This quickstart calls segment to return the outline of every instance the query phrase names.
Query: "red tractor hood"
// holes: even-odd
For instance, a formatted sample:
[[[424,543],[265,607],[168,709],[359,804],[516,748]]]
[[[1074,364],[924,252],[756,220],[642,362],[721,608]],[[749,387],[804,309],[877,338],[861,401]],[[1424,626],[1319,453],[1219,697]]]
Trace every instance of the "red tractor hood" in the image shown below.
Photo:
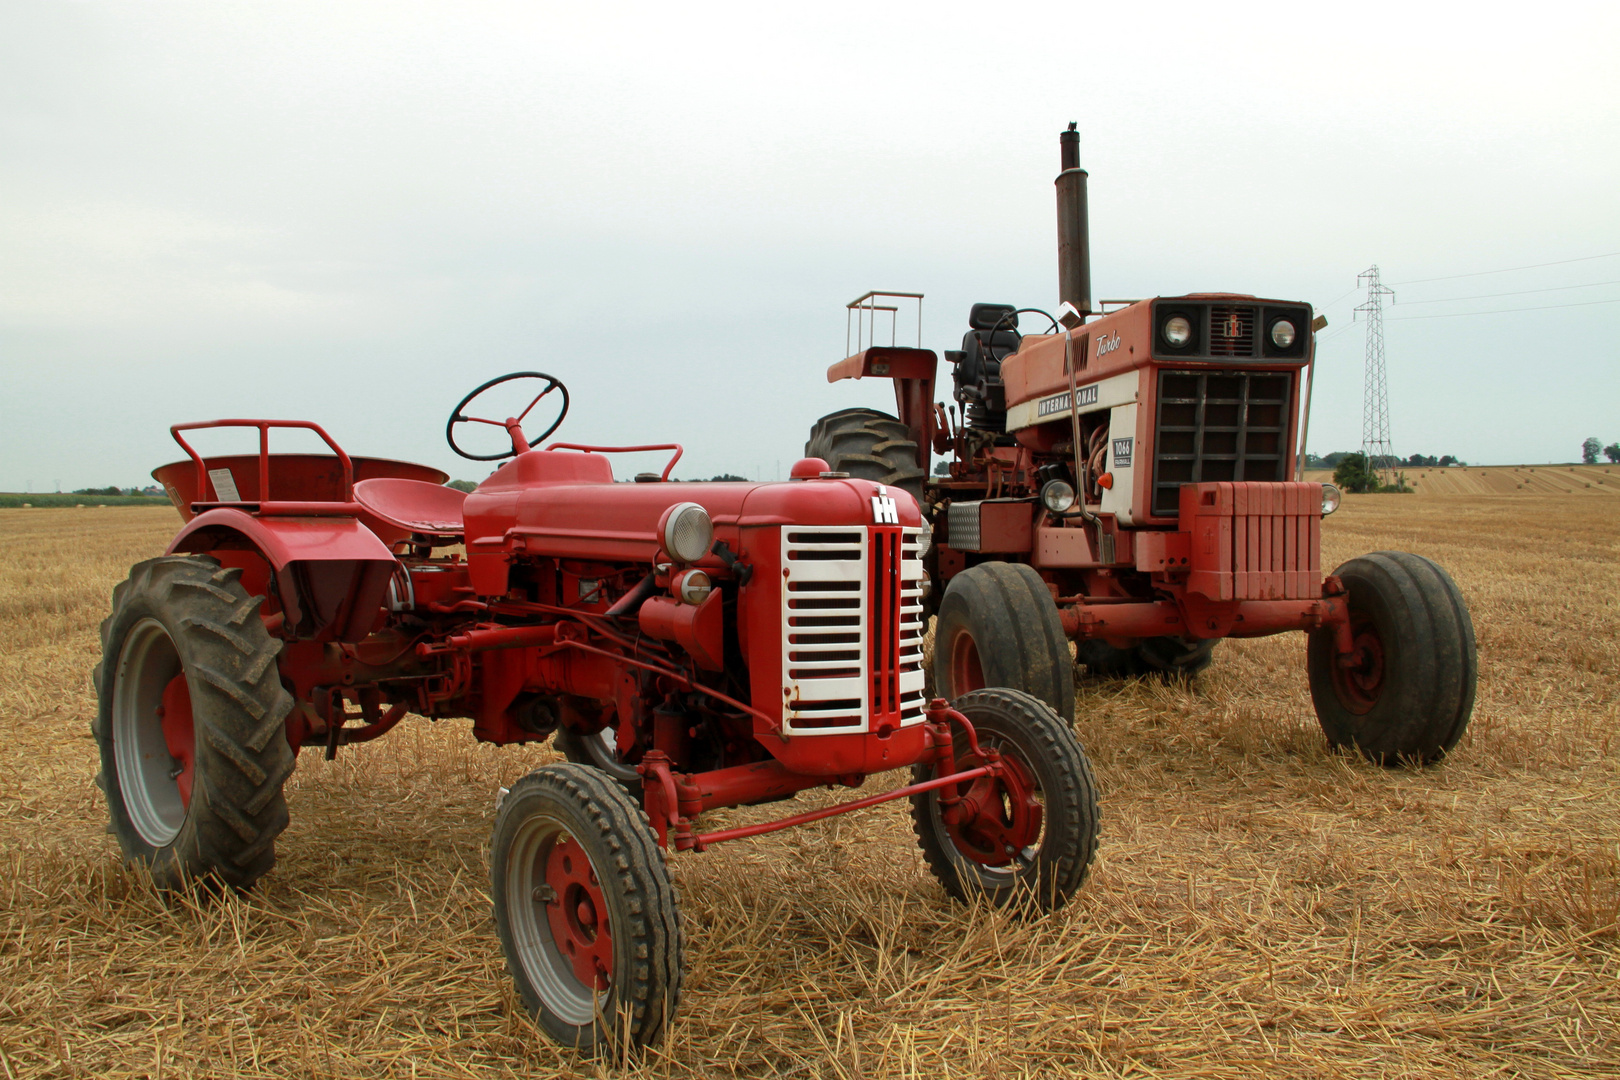
[[[867,525],[884,522],[885,499],[892,499],[898,524],[915,527],[922,523],[916,501],[902,490],[859,479],[821,479],[767,483],[711,482],[614,483],[607,461],[602,455],[562,451],[530,451],[504,466],[467,497],[463,510],[469,559],[476,562],[481,554],[523,554],[605,561],[653,562],[661,548],[657,530],[664,513],[676,503],[691,502],[705,507],[713,521],[717,539],[740,551],[742,528],[778,525]],[[710,555],[702,565],[721,566],[720,560]]]

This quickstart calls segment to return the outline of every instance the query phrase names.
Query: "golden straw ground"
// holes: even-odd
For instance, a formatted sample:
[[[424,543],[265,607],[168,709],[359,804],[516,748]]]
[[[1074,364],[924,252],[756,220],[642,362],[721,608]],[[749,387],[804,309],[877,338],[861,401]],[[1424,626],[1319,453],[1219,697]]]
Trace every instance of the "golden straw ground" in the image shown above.
[[[1150,681],[1082,686],[1076,723],[1103,785],[1103,854],[1076,904],[1034,923],[950,904],[922,866],[904,813],[895,805],[673,860],[682,898],[689,967],[679,1021],[663,1046],[639,1066],[617,1071],[557,1049],[531,1030],[508,986],[488,908],[484,851],[497,787],[554,756],[549,749],[501,750],[473,743],[465,722],[417,720],[328,764],[307,752],[288,786],[292,815],[276,871],[250,896],[167,905],[120,863],[95,786],[89,677],[111,588],[133,561],[158,553],[177,525],[168,509],[0,510],[0,1003],[0,1076],[355,1076],[982,1077],[1143,1074],[1176,1077],[1609,1076],[1620,1061],[1620,606],[1620,501],[1579,493],[1445,496],[1420,490],[1415,497],[1352,497],[1323,530],[1328,566],[1370,549],[1400,548],[1431,556],[1452,571],[1471,603],[1482,664],[1476,719],[1450,763],[1424,772],[1387,771],[1326,753],[1310,709],[1300,636],[1221,644],[1212,670],[1191,688]],[[781,813],[781,806],[713,814],[714,823]]]

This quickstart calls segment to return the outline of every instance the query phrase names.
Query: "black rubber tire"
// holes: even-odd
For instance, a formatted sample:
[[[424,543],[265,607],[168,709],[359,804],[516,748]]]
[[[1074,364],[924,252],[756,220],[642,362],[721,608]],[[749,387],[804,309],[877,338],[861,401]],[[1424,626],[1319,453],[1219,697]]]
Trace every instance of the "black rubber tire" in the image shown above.
[[[1190,642],[1184,639],[1172,637],[1150,638],[1133,647],[1122,649],[1096,639],[1077,642],[1076,663],[1083,664],[1090,676],[1102,678],[1127,678],[1158,673],[1166,679],[1191,679],[1209,667],[1213,659],[1212,654],[1220,639],[1208,639]]]
[[[1374,689],[1358,696],[1347,688],[1350,676],[1337,667],[1333,632],[1327,628],[1310,633],[1307,656],[1310,688],[1318,719],[1332,747],[1357,749],[1371,761],[1388,766],[1432,763],[1444,757],[1458,743],[1471,717],[1477,682],[1476,640],[1465,600],[1448,574],[1433,561],[1408,553],[1388,551],[1368,554],[1345,563],[1334,572],[1347,587],[1353,634],[1375,633],[1382,653],[1382,674]]]
[[[1044,702],[1016,690],[996,688],[967,693],[952,704],[974,724],[981,749],[996,749],[1006,756],[1015,757],[1035,778],[1042,801],[1042,830],[1035,853],[1020,852],[1007,869],[988,867],[960,852],[942,818],[937,790],[910,796],[914,829],[927,866],[951,896],[966,903],[981,895],[999,907],[1029,894],[1043,911],[1059,908],[1082,886],[1098,847],[1099,815],[1096,785],[1088,759],[1069,724],[1060,719]],[[931,763],[913,766],[913,782],[923,782],[936,775]],[[962,764],[968,748],[958,728],[956,747],[958,762]]]
[[[522,1003],[550,1038],[588,1053],[609,1055],[654,1044],[677,1012],[682,981],[683,943],[677,895],[660,848],[643,811],[616,783],[592,767],[569,763],[540,767],[514,783],[498,808],[491,843],[491,892],[500,942]],[[585,853],[605,907],[612,959],[607,988],[598,991],[547,964],[567,965],[546,911],[550,902],[531,888],[537,868],[545,881],[544,862],[564,831]],[[569,994],[595,1000],[583,1006]],[[544,959],[548,942],[556,957]],[[547,977],[563,981],[546,988]],[[529,943],[528,953],[518,947],[521,940]]]
[[[1186,679],[1195,676],[1211,665],[1214,650],[1221,639],[1190,640],[1177,637],[1155,637],[1144,641],[1134,649],[1143,665],[1170,678]]]
[[[558,729],[553,739],[554,746],[568,761],[597,769],[615,781],[633,801],[639,804],[642,798],[643,782],[635,767],[619,759],[616,747],[607,741],[614,738],[613,728],[604,728],[602,732],[589,736],[581,736],[565,727]]]
[[[815,422],[805,448],[806,457],[817,457],[827,461],[831,469],[905,490],[921,503],[927,471],[917,463],[918,446],[903,423],[892,415],[868,408],[850,408],[830,414]]]
[[[941,600],[935,626],[933,658],[934,688],[939,695],[952,700],[970,691],[987,687],[1007,687],[1026,692],[1045,702],[1067,721],[1074,717],[1075,695],[1072,660],[1056,604],[1043,578],[1029,565],[992,561],[972,567],[952,577]],[[954,651],[971,643],[982,679],[953,677]]]
[[[249,596],[238,580],[241,571],[201,556],[172,556],[140,562],[113,592],[113,612],[101,625],[103,659],[92,676],[101,702],[91,730],[100,750],[101,770],[96,779],[108,799],[112,832],[129,861],[146,866],[159,888],[174,889],[208,878],[237,888],[249,887],[275,865],[274,841],[290,820],[282,788],[295,763],[284,726],[294,701],[280,681],[277,662],[282,642],[270,637],[258,613],[264,597]],[[183,671],[190,698],[195,758],[190,805],[182,805],[178,784],[163,772],[180,766],[165,747],[151,688]]]
[[[1099,639],[1087,639],[1076,642],[1076,663],[1084,666],[1088,675],[1098,678],[1130,678],[1146,674],[1148,670],[1136,647],[1119,648]]]

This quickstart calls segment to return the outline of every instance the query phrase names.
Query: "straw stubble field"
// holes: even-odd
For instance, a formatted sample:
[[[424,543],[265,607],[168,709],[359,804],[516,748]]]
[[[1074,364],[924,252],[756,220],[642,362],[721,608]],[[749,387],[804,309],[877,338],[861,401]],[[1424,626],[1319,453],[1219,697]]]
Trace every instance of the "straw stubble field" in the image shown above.
[[[1504,497],[1352,498],[1324,530],[1328,565],[1378,547],[1419,551],[1449,566],[1472,604],[1482,664],[1474,726],[1448,764],[1426,771],[1385,770],[1326,753],[1309,705],[1299,636],[1220,646],[1215,667],[1192,687],[1149,681],[1082,686],[1076,723],[1103,785],[1103,852],[1081,897],[1058,915],[1030,922],[950,903],[925,871],[901,809],[892,806],[674,860],[687,938],[688,976],[679,1023],[659,1050],[635,1067],[615,1071],[548,1044],[527,1024],[503,971],[485,892],[485,847],[497,787],[554,757],[548,748],[501,750],[473,743],[464,723],[412,720],[389,737],[328,762],[306,753],[288,786],[292,816],[274,873],[250,896],[165,904],[119,861],[96,786],[88,679],[110,590],[131,562],[159,552],[176,523],[168,510],[0,510],[0,1051],[4,1076],[497,1076],[1002,1077],[1063,1075],[1440,1077],[1613,1075],[1620,1052],[1620,856],[1618,502],[1604,498],[1527,495]]]

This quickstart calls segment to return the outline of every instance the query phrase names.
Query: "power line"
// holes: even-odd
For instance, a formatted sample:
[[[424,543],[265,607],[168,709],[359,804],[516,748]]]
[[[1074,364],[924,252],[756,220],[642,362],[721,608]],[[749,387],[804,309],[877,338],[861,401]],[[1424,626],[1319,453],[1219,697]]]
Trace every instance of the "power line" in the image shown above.
[[[1393,283],[1397,285],[1405,285],[1480,276],[1553,266],[1616,257],[1620,257],[1620,252],[1616,252],[1523,266],[1420,279],[1414,279]]]
[[[1361,288],[1359,279],[1357,284],[1338,297],[1324,305],[1320,306],[1317,310],[1322,311],[1328,310],[1341,301],[1355,293]]]
[[[1424,304],[1443,303],[1477,299],[1530,294],[1557,291],[1566,291],[1574,289],[1620,284],[1620,278],[1610,281],[1548,288],[1520,290],[1490,294],[1481,294],[1470,296],[1414,301],[1408,301],[1405,306],[1412,306],[1418,304]]]
[[[1497,309],[1475,312],[1409,316],[1393,316],[1390,321],[1406,321],[1411,320],[1481,316],[1526,311],[1532,311],[1620,303],[1620,298],[1565,304],[1532,306],[1508,309]]]

